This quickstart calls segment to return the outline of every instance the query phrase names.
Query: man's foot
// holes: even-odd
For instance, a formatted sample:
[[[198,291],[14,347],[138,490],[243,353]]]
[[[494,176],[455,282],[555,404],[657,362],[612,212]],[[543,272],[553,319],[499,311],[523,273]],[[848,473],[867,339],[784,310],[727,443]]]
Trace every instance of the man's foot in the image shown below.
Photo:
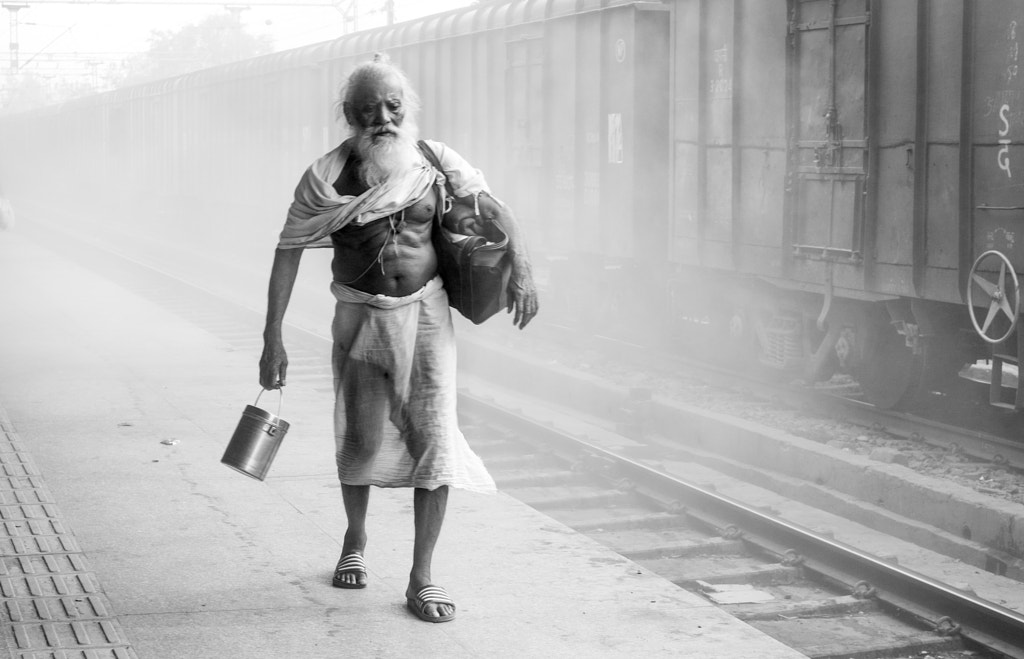
[[[407,592],[407,607],[420,619],[428,622],[437,623],[451,621],[455,616],[455,604],[443,587],[427,584],[413,594],[411,584]]]
[[[365,561],[360,553],[353,552],[348,554],[343,553],[338,562],[335,570],[332,582],[334,587],[353,589],[366,588],[367,578]]]

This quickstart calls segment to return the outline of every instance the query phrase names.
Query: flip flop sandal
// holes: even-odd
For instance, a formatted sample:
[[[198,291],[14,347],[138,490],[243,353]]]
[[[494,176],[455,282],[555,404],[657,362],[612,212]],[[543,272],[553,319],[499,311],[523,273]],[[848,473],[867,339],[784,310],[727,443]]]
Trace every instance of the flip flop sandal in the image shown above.
[[[442,616],[432,616],[428,614],[426,608],[427,604],[447,604],[455,608],[455,604],[443,587],[431,585],[427,585],[418,591],[415,597],[407,597],[407,606],[416,616],[425,621],[435,623],[446,622],[455,618],[455,612]]]
[[[350,553],[339,558],[333,577],[332,584],[334,587],[350,589],[361,589],[366,587],[366,583],[349,583],[342,580],[343,575],[353,573],[366,575],[366,565],[362,555],[355,553]]]

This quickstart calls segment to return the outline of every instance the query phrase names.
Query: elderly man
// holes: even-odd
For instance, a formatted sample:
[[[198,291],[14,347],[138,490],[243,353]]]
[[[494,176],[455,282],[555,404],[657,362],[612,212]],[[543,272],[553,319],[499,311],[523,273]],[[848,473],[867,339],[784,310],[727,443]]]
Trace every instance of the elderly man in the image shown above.
[[[262,387],[272,389],[285,385],[287,359],[280,330],[304,247],[334,247],[332,291],[337,299],[333,329],[336,458],[348,525],[332,584],[341,588],[365,588],[366,518],[370,486],[414,488],[414,553],[406,599],[410,610],[423,620],[441,622],[453,619],[456,607],[444,589],[431,583],[431,559],[445,513],[449,486],[484,492],[494,491],[493,481],[456,426],[455,345],[452,323],[431,240],[435,212],[446,177],[457,196],[478,195],[482,217],[499,217],[509,235],[513,266],[509,289],[509,306],[515,326],[525,327],[537,312],[538,301],[522,233],[510,210],[491,196],[482,174],[444,144],[427,141],[445,171],[433,169],[417,146],[416,113],[419,101],[403,73],[380,55],[356,68],[343,88],[339,105],[352,134],[341,145],[310,165],[298,185],[276,251],[270,280],[260,379]]]

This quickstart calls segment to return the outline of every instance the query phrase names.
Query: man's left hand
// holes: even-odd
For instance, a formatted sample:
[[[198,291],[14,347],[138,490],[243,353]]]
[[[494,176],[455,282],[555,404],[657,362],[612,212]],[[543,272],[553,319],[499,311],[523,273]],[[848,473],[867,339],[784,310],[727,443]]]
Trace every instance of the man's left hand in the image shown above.
[[[508,287],[508,304],[507,313],[515,309],[513,324],[522,330],[536,315],[539,309],[538,294],[529,268],[522,269],[513,266],[513,268]]]
[[[525,240],[518,222],[511,210],[504,204],[488,193],[482,193],[475,199],[481,218],[487,222],[499,221],[509,238],[509,244],[513,262],[511,275],[507,290],[507,312],[515,311],[513,324],[522,330],[536,315],[539,308],[538,296],[532,273],[532,267],[526,252]]]

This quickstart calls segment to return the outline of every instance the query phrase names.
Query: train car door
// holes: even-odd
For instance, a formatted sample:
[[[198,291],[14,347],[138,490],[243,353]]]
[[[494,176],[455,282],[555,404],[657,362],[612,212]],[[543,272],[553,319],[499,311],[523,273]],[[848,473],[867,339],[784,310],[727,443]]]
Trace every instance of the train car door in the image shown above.
[[[786,228],[787,240],[795,256],[793,277],[810,281],[821,281],[822,269],[811,261],[824,261],[857,265],[862,262],[865,187],[868,162],[866,131],[866,80],[869,13],[868,0],[793,0],[791,4],[789,97],[790,135],[788,178],[790,182]],[[836,277],[862,276],[848,269]],[[824,274],[831,276],[831,267]]]

